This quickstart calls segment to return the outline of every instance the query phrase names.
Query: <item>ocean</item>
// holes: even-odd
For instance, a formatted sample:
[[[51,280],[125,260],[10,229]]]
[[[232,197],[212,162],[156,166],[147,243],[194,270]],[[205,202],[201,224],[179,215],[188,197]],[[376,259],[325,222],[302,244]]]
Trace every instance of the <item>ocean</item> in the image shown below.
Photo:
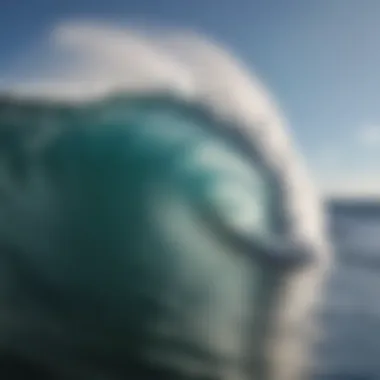
[[[326,205],[329,221],[329,229],[335,248],[336,261],[325,289],[325,299],[319,317],[325,333],[323,338],[316,348],[316,368],[312,380],[380,380],[380,200],[330,200]]]

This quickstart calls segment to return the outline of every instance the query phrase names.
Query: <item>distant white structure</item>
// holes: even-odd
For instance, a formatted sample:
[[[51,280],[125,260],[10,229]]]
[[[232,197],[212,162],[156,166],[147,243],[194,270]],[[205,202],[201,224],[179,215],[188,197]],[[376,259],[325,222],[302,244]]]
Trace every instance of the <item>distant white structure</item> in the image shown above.
[[[317,334],[313,319],[313,311],[319,300],[319,286],[328,266],[330,253],[325,234],[324,219],[319,195],[315,191],[296,149],[294,148],[284,121],[266,90],[257,78],[251,76],[234,57],[215,44],[189,32],[164,30],[140,30],[90,22],[72,22],[59,25],[52,33],[53,55],[43,54],[44,63],[42,72],[28,72],[28,67],[22,78],[16,80],[3,90],[19,97],[35,97],[59,100],[70,103],[99,98],[116,91],[123,90],[145,93],[166,91],[188,101],[198,103],[207,108],[217,119],[229,121],[256,147],[281,184],[292,239],[303,242],[311,246],[316,256],[316,261],[311,267],[289,278],[277,309],[277,323],[271,338],[268,353],[271,359],[271,380],[291,380],[304,379],[310,366],[310,346]],[[63,61],[58,58],[62,53],[70,59]]]

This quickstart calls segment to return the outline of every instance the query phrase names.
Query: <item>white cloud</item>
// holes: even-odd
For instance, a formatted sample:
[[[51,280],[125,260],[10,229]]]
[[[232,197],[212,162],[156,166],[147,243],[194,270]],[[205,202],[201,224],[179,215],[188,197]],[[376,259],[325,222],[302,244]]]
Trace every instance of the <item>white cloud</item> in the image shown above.
[[[369,155],[375,152],[372,149],[368,154],[362,151],[366,143],[374,147],[376,143],[376,133],[372,131],[363,134],[363,141],[358,138],[354,139],[354,145],[341,142],[330,143],[315,149],[311,157],[310,164],[316,178],[319,187],[322,193],[328,196],[341,197],[380,197],[380,180],[377,173],[377,169],[369,160],[374,158]],[[369,143],[367,140],[372,133],[372,138]],[[359,150],[357,144],[360,144]]]
[[[320,186],[325,195],[335,197],[349,198],[352,197],[373,197],[380,198],[380,181],[376,175],[365,175],[367,174],[358,175],[354,174],[350,176],[346,175],[342,176],[338,173],[335,177],[326,179],[322,178],[320,180]]]
[[[358,142],[365,147],[369,148],[370,147],[379,147],[380,145],[380,125],[367,125],[360,129],[356,137]]]

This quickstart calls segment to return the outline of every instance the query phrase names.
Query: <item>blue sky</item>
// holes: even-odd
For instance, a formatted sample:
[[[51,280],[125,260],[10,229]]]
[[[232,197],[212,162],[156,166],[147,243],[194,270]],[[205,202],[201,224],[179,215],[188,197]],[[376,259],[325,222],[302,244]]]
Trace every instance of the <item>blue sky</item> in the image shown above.
[[[321,187],[327,192],[352,193],[380,193],[380,98],[378,94],[380,87],[380,1],[376,0],[161,0],[68,0],[61,1],[36,0],[3,0],[0,10],[0,78],[11,72],[14,59],[60,21],[79,17],[124,20],[146,20],[171,26],[190,27],[213,36],[231,48],[252,67],[273,93],[284,113]]]

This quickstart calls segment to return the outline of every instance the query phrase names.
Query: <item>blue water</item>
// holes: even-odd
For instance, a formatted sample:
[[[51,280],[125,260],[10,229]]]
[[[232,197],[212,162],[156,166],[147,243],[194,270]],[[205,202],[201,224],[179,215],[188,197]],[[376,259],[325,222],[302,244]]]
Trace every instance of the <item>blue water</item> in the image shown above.
[[[331,236],[336,248],[336,264],[326,288],[326,295],[323,308],[320,313],[320,320],[323,324],[326,335],[317,348],[317,368],[314,374],[314,380],[375,380],[380,379],[380,201],[333,201],[328,204],[327,211],[330,218],[330,226]]]

